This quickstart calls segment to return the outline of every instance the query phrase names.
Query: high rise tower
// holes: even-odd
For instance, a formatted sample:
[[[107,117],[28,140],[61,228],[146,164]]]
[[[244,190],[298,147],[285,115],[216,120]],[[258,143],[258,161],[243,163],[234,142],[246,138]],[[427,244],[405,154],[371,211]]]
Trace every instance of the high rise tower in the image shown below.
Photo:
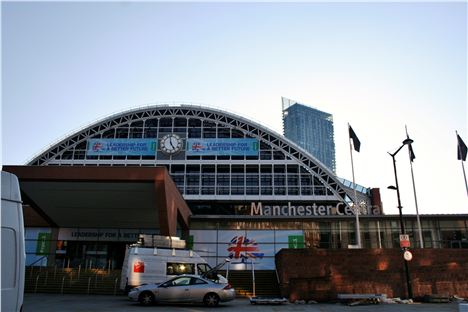
[[[283,129],[284,136],[294,142],[314,156],[325,165],[334,172],[336,171],[335,158],[334,129],[333,122],[333,116],[330,114],[286,98],[282,97]]]

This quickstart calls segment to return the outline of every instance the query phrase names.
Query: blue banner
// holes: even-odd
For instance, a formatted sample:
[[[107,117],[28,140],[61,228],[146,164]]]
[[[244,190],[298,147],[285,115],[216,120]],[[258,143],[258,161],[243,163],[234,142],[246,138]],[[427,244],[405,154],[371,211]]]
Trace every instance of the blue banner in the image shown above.
[[[251,138],[243,139],[187,139],[187,144],[186,153],[188,156],[201,155],[215,155],[254,156],[258,156],[259,150],[259,140]]]
[[[157,144],[156,139],[89,139],[87,143],[87,155],[93,156],[104,155],[133,155],[137,156],[142,155],[155,155],[156,151]]]

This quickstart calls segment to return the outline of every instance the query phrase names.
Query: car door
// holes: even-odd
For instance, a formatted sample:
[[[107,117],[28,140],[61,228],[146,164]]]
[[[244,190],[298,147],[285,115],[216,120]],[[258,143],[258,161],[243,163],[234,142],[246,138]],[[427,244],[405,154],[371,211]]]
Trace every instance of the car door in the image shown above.
[[[157,301],[172,302],[185,302],[189,300],[191,276],[180,276],[164,283],[159,286],[157,290],[156,299]]]
[[[205,295],[208,291],[209,286],[211,285],[206,281],[202,279],[194,277],[192,277],[191,282],[189,294],[189,300],[192,302],[202,302]]]

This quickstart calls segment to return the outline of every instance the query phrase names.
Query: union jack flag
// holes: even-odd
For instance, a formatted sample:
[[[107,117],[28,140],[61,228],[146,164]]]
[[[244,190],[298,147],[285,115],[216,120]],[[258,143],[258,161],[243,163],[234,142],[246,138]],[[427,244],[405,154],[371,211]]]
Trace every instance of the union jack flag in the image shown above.
[[[94,143],[92,147],[93,151],[99,151],[103,149],[103,147],[102,143],[98,142],[97,142],[95,143]]]
[[[200,143],[193,143],[192,146],[192,150],[195,151],[199,151],[203,150],[203,145]]]
[[[228,257],[232,259],[232,258],[237,259],[241,259],[242,262],[244,262],[249,258],[254,259],[259,258],[263,258],[264,254],[259,252],[259,247],[254,239],[249,239],[245,236],[235,236],[230,242],[227,250],[229,253]]]

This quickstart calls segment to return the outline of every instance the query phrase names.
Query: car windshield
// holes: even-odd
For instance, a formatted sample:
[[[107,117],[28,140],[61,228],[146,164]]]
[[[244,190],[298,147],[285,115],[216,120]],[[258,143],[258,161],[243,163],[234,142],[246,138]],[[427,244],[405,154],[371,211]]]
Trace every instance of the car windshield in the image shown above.
[[[163,287],[184,286],[189,285],[191,280],[191,277],[189,276],[182,276],[168,281],[160,285]]]

